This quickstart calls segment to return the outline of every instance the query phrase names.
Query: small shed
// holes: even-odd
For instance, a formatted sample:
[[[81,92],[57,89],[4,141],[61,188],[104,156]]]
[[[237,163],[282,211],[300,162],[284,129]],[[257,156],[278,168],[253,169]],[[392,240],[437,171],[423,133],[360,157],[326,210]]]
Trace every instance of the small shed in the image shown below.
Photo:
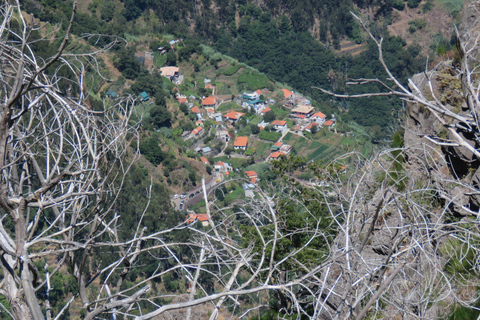
[[[141,94],[140,92],[140,97],[142,100],[143,101],[148,101],[150,98],[148,94],[148,92],[147,94],[144,90]]]

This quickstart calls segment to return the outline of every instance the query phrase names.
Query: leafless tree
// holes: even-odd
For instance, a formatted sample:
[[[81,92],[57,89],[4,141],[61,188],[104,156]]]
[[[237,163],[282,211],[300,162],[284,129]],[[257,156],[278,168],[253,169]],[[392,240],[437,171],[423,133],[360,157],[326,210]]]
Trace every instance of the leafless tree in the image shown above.
[[[227,303],[234,313],[249,314],[237,297],[274,290],[292,298],[291,309],[299,305],[295,293],[305,280],[318,272],[320,267],[287,276],[283,265],[294,258],[303,248],[290,252],[279,261],[274,260],[280,241],[298,231],[283,235],[274,209],[267,203],[253,213],[246,210],[236,213],[244,216],[256,240],[242,238],[242,231],[231,224],[235,216],[224,216],[209,211],[209,226],[203,229],[185,224],[147,234],[142,215],[132,238],[124,240],[119,234],[120,217],[113,208],[136,153],[128,152],[132,141],[136,141],[138,125],[132,118],[136,101],[132,96],[106,102],[102,111],[88,108],[85,80],[87,62],[96,62],[94,54],[82,55],[64,52],[72,37],[70,33],[76,9],[76,1],[65,34],[54,56],[42,59],[37,55],[29,38],[36,28],[26,22],[18,1],[9,1],[0,6],[2,21],[0,27],[0,168],[1,172],[0,203],[2,216],[0,220],[0,244],[3,278],[0,284],[0,294],[6,298],[8,304],[0,304],[1,312],[14,319],[60,319],[69,309],[81,305],[86,320],[104,317],[147,319],[162,316],[173,310],[185,309],[187,318],[194,318],[193,306],[211,304],[211,319],[215,319]],[[75,279],[77,287],[59,311],[53,312],[50,304],[51,280],[58,272],[69,272]],[[125,280],[133,265],[141,263],[141,255],[162,253],[161,259],[171,261],[168,268],[159,267],[153,274],[125,287]],[[153,289],[152,281],[174,271],[184,276],[191,290],[188,294],[173,296]],[[94,253],[114,247],[117,257],[112,263],[97,270],[88,271]],[[192,233],[188,241],[174,242],[167,240],[169,234],[186,228]],[[209,275],[216,294],[202,285],[202,277]],[[323,236],[323,232],[313,224],[311,239]],[[188,260],[180,254],[182,246],[189,252]],[[110,281],[114,274],[119,274],[114,283]],[[67,70],[71,77],[60,76]],[[145,197],[149,197],[152,191],[147,189]],[[205,202],[209,201],[204,186]]]
[[[65,53],[75,12],[75,6],[66,34],[56,54],[44,60],[36,56],[28,39],[33,27],[25,22],[18,2],[12,4],[4,2],[0,9],[3,20],[0,26],[0,163],[1,175],[0,202],[2,217],[0,221],[0,244],[3,279],[0,283],[0,294],[7,298],[9,308],[0,303],[4,313],[15,319],[60,319],[70,307],[81,304],[86,320],[104,317],[145,319],[160,318],[180,309],[186,319],[198,318],[194,307],[205,303],[212,311],[210,319],[216,319],[223,309],[243,317],[269,305],[268,298],[275,297],[278,301],[279,318],[295,315],[313,319],[363,319],[367,316],[415,318],[433,318],[439,314],[438,306],[460,302],[467,305],[478,298],[474,289],[478,284],[478,209],[461,194],[470,193],[467,199],[474,201],[479,189],[473,182],[441,174],[448,165],[442,147],[463,148],[479,159],[475,140],[478,134],[478,87],[474,57],[476,46],[460,41],[463,49],[462,67],[455,76],[461,80],[467,112],[457,114],[437,96],[435,74],[429,71],[405,88],[390,72],[382,59],[381,40],[373,39],[378,46],[381,62],[394,85],[390,86],[380,80],[360,79],[355,82],[378,81],[387,91],[365,95],[395,95],[425,108],[449,133],[446,138],[434,132],[420,136],[431,143],[406,150],[386,150],[370,160],[353,153],[348,175],[341,175],[337,162],[325,167],[323,173],[330,183],[326,188],[314,188],[294,182],[283,190],[286,197],[293,199],[295,209],[304,212],[305,222],[303,228],[290,228],[285,217],[260,190],[256,190],[257,199],[235,209],[218,207],[203,187],[209,225],[203,228],[185,224],[147,234],[142,216],[132,238],[125,240],[119,236],[120,217],[113,209],[127,172],[136,156],[127,156],[131,140],[136,140],[138,124],[131,121],[136,99],[129,97],[105,103],[104,110],[96,111],[88,108],[84,82],[86,62],[79,56]],[[59,312],[53,314],[49,303],[50,279],[58,272],[72,272],[78,287]],[[160,253],[163,260],[172,261],[167,268],[160,267],[151,275],[125,287],[125,280],[134,265],[140,262],[143,255]],[[169,294],[154,287],[152,281],[174,271],[185,277],[189,292]],[[93,277],[86,270],[93,251],[115,247],[117,257],[112,263],[96,271]],[[396,165],[406,155],[410,163],[424,167],[422,174],[409,174],[408,167]],[[170,241],[168,235],[187,228],[190,234],[188,241]],[[285,243],[302,236],[302,246],[285,247]],[[314,201],[326,209],[320,215],[308,206]],[[301,257],[320,253],[322,257],[312,262]],[[462,213],[463,218],[449,221],[453,211]],[[74,75],[68,79],[60,76],[62,68]],[[51,266],[43,273],[37,266],[47,264]],[[204,277],[210,277],[210,288],[205,287]],[[253,297],[249,303],[242,302],[247,297]],[[119,273],[114,284],[109,280]],[[475,142],[467,138],[472,133]],[[235,222],[240,219],[244,227]]]
[[[343,184],[339,192],[344,198],[341,214],[343,222],[332,248],[329,267],[323,270],[317,286],[320,290],[312,292],[317,298],[316,316],[334,319],[376,317],[386,318],[431,319],[447,314],[456,303],[473,309],[472,304],[478,301],[478,259],[479,255],[478,236],[478,164],[480,157],[478,146],[480,131],[478,116],[480,103],[477,70],[478,43],[479,35],[474,26],[457,35],[458,60],[440,63],[432,70],[428,70],[408,80],[408,87],[401,83],[390,71],[383,58],[382,39],[375,38],[360,18],[352,13],[378,48],[379,60],[388,76],[387,80],[375,79],[351,79],[348,84],[353,85],[376,82],[385,90],[355,95],[344,95],[317,88],[335,97],[351,98],[394,95],[408,102],[408,117],[405,127],[405,148],[383,151],[373,159],[365,162],[358,174],[352,176],[354,183]],[[468,6],[475,12],[475,1]]]

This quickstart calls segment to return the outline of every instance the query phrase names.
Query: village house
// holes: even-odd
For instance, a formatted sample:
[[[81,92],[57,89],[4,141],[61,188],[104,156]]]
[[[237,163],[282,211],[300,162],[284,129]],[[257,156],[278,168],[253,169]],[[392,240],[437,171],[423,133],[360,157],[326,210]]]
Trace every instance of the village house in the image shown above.
[[[336,123],[331,120],[327,120],[329,121],[326,121],[323,125],[329,128],[332,128],[335,124]]]
[[[223,129],[220,129],[216,131],[216,139],[221,141],[225,141],[225,142],[229,141],[230,137],[228,131]]]
[[[201,112],[198,106],[194,106],[191,110],[192,113],[196,114],[200,114]]]
[[[206,84],[205,87],[205,89],[209,89],[213,90],[214,89],[213,85],[209,83],[210,84]]]
[[[172,78],[175,78],[179,76],[180,69],[178,68],[180,67],[171,66],[168,66],[160,68],[161,75],[168,78],[168,79],[172,80]]]
[[[278,141],[279,142],[275,142],[270,148],[271,151],[279,151],[283,144],[282,142]]]
[[[143,91],[144,92],[140,93],[140,97],[141,101],[148,101],[150,98],[147,92]]]
[[[312,128],[314,127],[318,127],[318,124],[316,122],[312,122],[310,123],[305,127],[305,131],[312,133]]]
[[[194,123],[198,126],[202,126],[203,128],[204,124],[203,121],[199,120],[198,120]]]
[[[212,151],[212,149],[208,146],[204,146],[206,147],[202,147],[201,150],[203,154],[207,155],[211,153]]]
[[[280,131],[281,131],[287,128],[287,121],[280,120],[276,120],[271,123],[272,127],[273,126],[275,130]]]
[[[208,159],[203,156],[200,157],[201,162],[205,165],[209,165],[209,163]]]
[[[272,109],[268,107],[264,108],[259,111],[259,114],[263,116],[263,114],[264,116],[267,112],[272,111]]]
[[[210,107],[215,108],[218,104],[218,98],[214,96],[210,96],[205,98],[202,100],[202,107],[207,108],[205,107]]]
[[[282,89],[283,95],[284,93],[284,98],[289,99],[291,99],[295,97],[295,96],[292,92],[287,89]]]
[[[312,115],[311,120],[320,125],[324,123],[326,118],[326,115],[321,112],[316,112],[316,113]]]
[[[238,121],[244,114],[245,113],[241,113],[236,111],[231,110],[233,111],[231,111],[224,115],[225,120],[228,121],[233,122],[231,123]]]
[[[209,107],[210,108],[205,108],[206,111],[209,118],[214,119],[215,117],[215,112],[213,108]]]
[[[256,184],[258,176],[256,172],[252,170],[253,171],[245,171],[245,173],[249,179],[250,179],[251,183]]]
[[[306,119],[310,118],[313,114],[314,108],[310,106],[304,105],[300,105],[291,110],[291,116],[300,119]]]
[[[202,226],[208,226],[208,214],[200,214],[192,213],[187,216],[186,223],[189,224],[199,221],[202,223]]]
[[[200,126],[199,126],[193,130],[192,132],[196,138],[198,136],[202,133],[203,133],[203,128]]]
[[[271,153],[267,159],[267,161],[274,160],[279,160],[282,155],[286,155],[285,154],[279,151],[274,151],[276,152]]]
[[[236,137],[234,143],[234,149],[237,150],[246,150],[247,148],[248,141],[248,137],[242,136],[238,137]]]
[[[233,171],[233,167],[229,164],[221,161],[218,161],[214,166],[214,172],[217,173],[227,174],[231,171]]]
[[[279,152],[282,154],[289,155],[293,149],[292,146],[285,144],[284,144],[280,147]]]

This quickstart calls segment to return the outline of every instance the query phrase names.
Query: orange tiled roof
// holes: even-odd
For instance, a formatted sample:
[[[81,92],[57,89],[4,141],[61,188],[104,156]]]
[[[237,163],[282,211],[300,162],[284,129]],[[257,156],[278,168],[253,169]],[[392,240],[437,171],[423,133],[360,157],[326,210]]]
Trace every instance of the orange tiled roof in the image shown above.
[[[201,113],[200,108],[199,110],[198,106],[194,106],[191,110],[192,112],[197,114]]]
[[[218,99],[216,97],[212,96],[208,97],[206,97],[202,102],[202,104],[203,106],[208,105],[214,105],[215,103]]]
[[[181,98],[177,100],[181,103],[186,103],[189,101],[185,98]]]
[[[270,158],[276,159],[280,157],[281,155],[285,155],[283,154],[285,153],[276,151],[274,152],[270,155]]]
[[[207,89],[213,89],[213,85],[212,84],[208,84],[204,87]]]
[[[239,147],[247,147],[248,137],[242,136],[240,137],[236,137],[234,142],[234,146]]]
[[[268,108],[268,107],[264,109],[260,112],[263,114],[268,112],[271,111],[271,108]]]
[[[284,144],[283,143],[279,141],[275,143],[274,142],[274,146],[278,146],[280,147]]]
[[[195,221],[195,220],[200,221],[208,221],[208,215],[206,214],[190,214],[188,218],[187,223],[191,223]]]
[[[329,126],[333,125],[333,121],[329,120],[324,123],[325,126]]]
[[[196,135],[202,131],[204,129],[202,127],[198,126],[197,128],[192,131],[195,135]]]
[[[233,120],[238,120],[240,117],[244,115],[244,113],[237,112],[232,110],[232,111],[228,112],[230,113],[225,114],[225,118],[226,117]]]
[[[259,89],[256,91],[255,92],[260,95],[262,94],[262,91]]]
[[[288,122],[280,120],[276,120],[272,122],[271,125],[283,126]]]
[[[251,170],[252,171],[245,171],[245,174],[249,177],[253,177],[257,176],[257,173],[255,171]]]
[[[317,124],[313,122],[311,123],[304,128],[309,130],[312,129],[313,126],[317,126]]]
[[[208,108],[210,109],[206,109],[208,113],[212,113],[213,114],[215,112],[214,109]]]
[[[322,118],[322,119],[326,117],[325,114],[322,113],[322,112],[318,112],[312,115],[314,116],[311,117],[317,117]]]
[[[200,160],[203,162],[201,163],[208,164],[209,163],[208,159],[202,156],[201,158],[200,156]]]
[[[293,95],[293,93],[287,89],[282,89],[283,93],[284,93],[284,97],[287,98]]]
[[[250,180],[253,184],[256,184],[257,180],[257,177],[251,177]]]

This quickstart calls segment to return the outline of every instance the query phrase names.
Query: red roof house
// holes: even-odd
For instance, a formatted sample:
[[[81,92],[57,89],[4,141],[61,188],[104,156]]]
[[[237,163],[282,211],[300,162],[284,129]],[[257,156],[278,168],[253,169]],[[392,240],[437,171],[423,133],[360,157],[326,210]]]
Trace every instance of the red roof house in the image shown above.
[[[218,98],[214,97],[216,96],[211,96],[209,97],[205,97],[207,98],[203,99],[202,104],[203,107],[215,107],[217,104]]]
[[[242,136],[238,137],[236,137],[234,143],[234,149],[239,150],[237,149],[241,149],[246,150],[248,142],[248,137]]]
[[[192,112],[196,114],[200,114],[201,112],[198,106],[194,106],[191,110]]]
[[[268,108],[264,108],[261,112],[260,110],[260,114],[262,114],[262,115],[272,110],[271,108],[267,107]]]
[[[201,158],[200,156],[200,160],[201,160],[203,164],[208,165],[209,163],[208,159],[202,156]]]
[[[244,113],[237,112],[232,110],[228,113],[224,115],[224,117],[226,120],[235,121],[239,120],[244,114]]]
[[[293,93],[287,89],[282,89],[283,93],[285,98],[288,98],[293,96]]]
[[[195,135],[196,135],[200,134],[203,130],[203,128],[199,126],[197,128],[192,131]]]
[[[274,160],[278,160],[280,157],[281,156],[285,154],[282,152],[274,151],[276,152],[274,152],[271,154],[270,154],[269,158]]]

